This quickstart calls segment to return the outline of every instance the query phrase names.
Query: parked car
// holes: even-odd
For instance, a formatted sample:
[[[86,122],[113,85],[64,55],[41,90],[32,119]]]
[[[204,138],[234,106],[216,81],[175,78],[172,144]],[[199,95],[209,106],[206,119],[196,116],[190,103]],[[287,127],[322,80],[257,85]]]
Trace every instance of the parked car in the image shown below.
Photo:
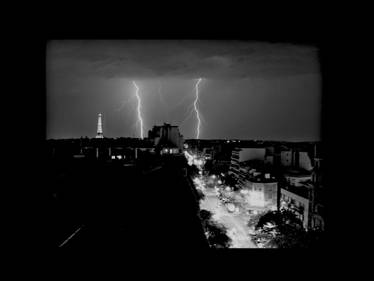
[[[226,206],[229,212],[233,213],[233,211],[234,213],[236,209],[234,204],[230,203],[226,204]]]

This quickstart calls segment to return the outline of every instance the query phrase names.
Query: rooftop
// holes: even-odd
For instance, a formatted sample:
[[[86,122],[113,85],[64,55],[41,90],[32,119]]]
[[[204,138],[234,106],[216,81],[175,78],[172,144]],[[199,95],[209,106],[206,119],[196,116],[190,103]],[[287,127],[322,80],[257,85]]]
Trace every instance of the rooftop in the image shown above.
[[[162,124],[164,125],[154,125],[153,128],[166,127],[179,127],[177,125],[173,125],[166,123]]]
[[[291,169],[287,170],[284,174],[284,176],[301,177],[311,176],[312,172],[311,170],[310,172],[303,170],[298,170]]]
[[[309,199],[309,188],[306,186],[300,186],[296,187],[294,186],[287,186],[283,188],[281,189],[283,189],[300,196],[304,198]]]

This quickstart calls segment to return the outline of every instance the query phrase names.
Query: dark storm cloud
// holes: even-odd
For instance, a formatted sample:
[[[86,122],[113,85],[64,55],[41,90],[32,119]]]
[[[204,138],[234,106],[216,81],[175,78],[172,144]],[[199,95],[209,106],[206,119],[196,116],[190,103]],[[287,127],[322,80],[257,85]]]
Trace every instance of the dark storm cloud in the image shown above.
[[[139,136],[139,126],[136,110],[137,101],[132,80],[136,80],[140,88],[145,134],[154,125],[166,122],[179,126],[185,138],[194,138],[196,134],[197,119],[193,111],[196,78],[204,78],[200,85],[200,97],[198,105],[202,120],[200,137],[205,138],[224,138],[291,140],[319,140],[320,88],[320,76],[316,49],[312,47],[269,43],[234,41],[137,41],[51,41],[47,47],[47,137],[52,138],[61,138],[87,136],[95,136],[98,112],[103,114],[104,135],[108,137],[129,136]]]
[[[222,42],[214,41],[54,41],[49,44],[48,55],[54,58],[49,65],[51,70],[57,69],[67,73],[75,72],[85,75],[96,75],[108,78],[120,77],[131,78],[144,78],[177,77],[191,79],[199,77],[214,79],[222,79],[256,77],[272,77],[315,73],[319,71],[317,63],[317,50],[312,47],[296,46],[289,44],[277,44],[236,41],[226,41]]]

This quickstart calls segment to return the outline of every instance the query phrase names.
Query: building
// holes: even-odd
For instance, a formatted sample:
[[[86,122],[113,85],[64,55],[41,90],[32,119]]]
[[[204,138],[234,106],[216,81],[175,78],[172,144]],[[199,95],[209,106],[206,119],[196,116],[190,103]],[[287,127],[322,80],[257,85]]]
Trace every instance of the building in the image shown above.
[[[252,207],[258,208],[264,210],[264,209],[273,210],[277,210],[278,196],[278,182],[269,180],[264,179],[266,180],[261,180],[256,182],[247,180],[242,190],[245,195],[245,201]]]
[[[313,212],[311,219],[311,228],[324,230],[325,228],[325,206],[320,203],[316,203],[314,207]]]
[[[304,152],[302,151],[298,153],[299,155],[298,168],[303,169],[301,170],[311,171],[313,169],[312,160],[309,156],[308,152]]]
[[[294,186],[303,186],[305,183],[313,181],[312,180],[312,173],[291,172],[287,172],[289,173],[285,173],[284,176],[288,184]]]
[[[203,148],[203,154],[207,160],[210,159],[214,158],[213,157],[214,152],[214,148],[212,147],[208,147],[210,148]]]
[[[118,160],[127,161],[131,161],[136,159],[136,156],[137,148],[133,148],[120,146],[111,146],[113,147],[109,147],[109,153],[112,160]]]
[[[301,149],[304,149],[302,148],[291,148],[293,149],[284,150],[280,152],[280,158],[281,166],[288,168],[292,168],[307,171],[311,171],[313,168],[313,163],[312,158],[309,152]],[[267,154],[267,158],[268,157],[272,154]]]
[[[281,188],[280,193],[280,207],[290,209],[294,211],[299,219],[301,220],[305,229],[308,229],[309,225],[310,209],[311,202],[309,199],[308,193],[298,188],[286,187],[288,188]]]
[[[230,165],[228,173],[233,179],[237,181],[239,180],[240,168],[239,161],[241,148],[234,148],[232,151]],[[240,185],[236,184],[236,188],[237,187]]]
[[[226,174],[229,170],[231,163],[232,148],[228,146],[219,144],[221,145],[216,145],[213,147],[212,156],[212,171],[217,174],[222,173]]]
[[[283,175],[287,182],[286,186],[281,188],[280,207],[285,207],[293,210],[302,221],[305,229],[312,229],[319,228],[323,230],[325,226],[325,207],[324,192],[322,180],[322,171],[321,166],[322,158],[320,149],[317,151],[317,144],[314,144],[312,148],[306,147],[297,148],[292,151],[282,151],[283,155],[282,164],[290,164],[293,170],[288,169],[288,171]]]
[[[239,152],[239,162],[242,162],[250,160],[255,160],[264,161],[265,159],[266,148],[241,148],[241,149]]]
[[[263,169],[264,167],[265,155],[266,153],[265,148],[243,148],[245,149],[236,148],[232,150],[231,163],[229,171],[229,175],[235,180],[235,189],[241,189],[245,197],[246,202],[252,207],[262,210],[268,209],[273,210],[277,209],[278,199],[278,183],[276,179]]]
[[[323,173],[324,175],[323,168],[323,159],[321,154],[321,150],[316,144],[314,147],[313,158],[314,166],[312,174],[312,178],[313,184],[319,187],[322,187],[323,185]]]
[[[274,164],[274,156],[272,155],[266,155],[265,158],[264,163],[265,161],[265,165],[268,165],[273,166]]]
[[[150,130],[148,134],[148,138],[152,140],[155,146],[161,154],[171,154],[178,153],[182,152],[184,143],[183,136],[180,134],[178,126],[173,126],[169,124],[164,123],[164,125],[160,126],[155,126]]]
[[[293,163],[293,154],[291,150],[287,151],[281,151],[281,165],[284,167],[292,167]]]
[[[265,155],[266,151],[265,148],[233,148],[231,156],[231,161],[229,170],[229,174],[239,183],[236,187],[240,187],[245,179],[246,175],[249,171],[248,169],[249,165],[246,163],[249,161],[254,161],[258,163],[265,164]]]
[[[104,138],[103,134],[102,123],[102,115],[100,112],[98,115],[97,133],[96,138]]]

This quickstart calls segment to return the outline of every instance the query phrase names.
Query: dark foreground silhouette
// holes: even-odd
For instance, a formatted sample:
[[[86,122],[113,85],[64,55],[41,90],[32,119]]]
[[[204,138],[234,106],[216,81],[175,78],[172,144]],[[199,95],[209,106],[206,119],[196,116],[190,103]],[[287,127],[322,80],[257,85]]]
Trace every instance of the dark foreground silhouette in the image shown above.
[[[57,249],[127,251],[168,252],[172,253],[195,252],[209,248],[198,214],[199,209],[195,191],[185,170],[186,164],[183,157],[174,156],[167,159],[163,159],[159,165],[144,168],[140,165],[131,167],[94,161],[73,160],[62,162],[49,163],[46,184],[48,188],[49,200],[47,213],[49,222],[48,231],[45,235],[50,247]]]

